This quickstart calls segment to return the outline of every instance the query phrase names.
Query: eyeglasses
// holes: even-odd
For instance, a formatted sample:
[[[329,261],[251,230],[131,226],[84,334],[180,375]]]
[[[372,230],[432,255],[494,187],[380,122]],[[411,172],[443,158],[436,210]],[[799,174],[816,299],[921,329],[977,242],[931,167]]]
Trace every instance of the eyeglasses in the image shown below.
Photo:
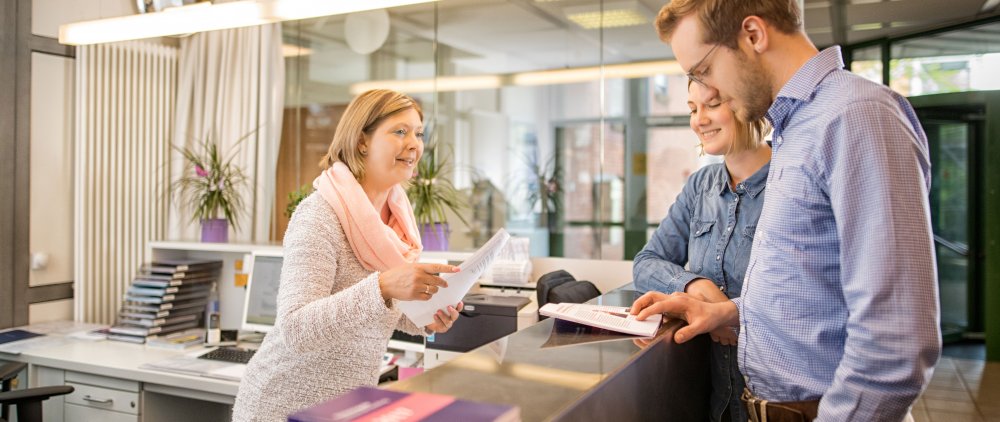
[[[700,77],[696,76],[696,72],[709,57],[721,44],[715,44],[706,54],[706,55],[693,66],[691,68],[686,74],[689,79],[695,82],[704,87],[707,87],[707,84],[702,81]]]

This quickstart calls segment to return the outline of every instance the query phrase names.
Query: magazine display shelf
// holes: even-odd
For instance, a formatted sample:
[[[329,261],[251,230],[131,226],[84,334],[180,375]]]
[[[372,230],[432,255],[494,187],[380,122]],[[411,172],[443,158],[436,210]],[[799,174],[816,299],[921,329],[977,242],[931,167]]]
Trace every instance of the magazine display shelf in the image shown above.
[[[222,260],[222,265],[218,278],[218,285],[219,305],[221,316],[220,325],[222,329],[241,329],[242,310],[245,296],[245,288],[237,285],[237,274],[241,273],[237,268],[237,261],[245,261],[246,257],[255,251],[282,251],[281,244],[210,243],[177,241],[152,241],[148,246],[150,250],[148,255],[154,260],[177,259],[191,259]]]

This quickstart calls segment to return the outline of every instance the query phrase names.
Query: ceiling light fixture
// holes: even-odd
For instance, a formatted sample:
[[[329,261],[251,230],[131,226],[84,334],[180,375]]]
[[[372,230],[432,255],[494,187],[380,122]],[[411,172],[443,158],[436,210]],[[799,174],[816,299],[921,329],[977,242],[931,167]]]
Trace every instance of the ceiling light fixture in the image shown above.
[[[355,83],[349,86],[349,92],[353,95],[357,95],[372,89],[390,89],[405,93],[427,93],[436,91],[444,92],[489,89],[499,89],[503,84],[502,77],[497,75],[477,75],[475,76],[452,76],[438,77],[435,86],[435,79],[393,80],[370,81]]]
[[[378,0],[356,1],[306,0],[242,0],[215,4],[204,2],[186,6],[170,8],[160,12],[140,14],[60,25],[59,43],[69,45],[82,45],[132,40],[252,26],[275,22],[303,19],[438,1],[434,0]]]
[[[218,4],[202,3],[166,9],[160,12],[140,14],[60,25],[59,40],[60,44],[83,45],[176,35],[213,30],[236,28],[264,24],[271,21],[262,18],[261,10],[257,2],[249,0]]]
[[[292,44],[287,44],[282,44],[282,53],[283,57],[295,57],[311,55],[313,53],[312,49]]]
[[[563,12],[568,20],[587,30],[603,28],[618,28],[645,24],[649,22],[649,18],[645,12],[645,7],[634,0],[604,3],[603,7],[591,5],[564,8]]]
[[[367,0],[363,1],[351,0],[261,0],[266,15],[280,21],[304,19],[380,9],[437,1],[438,0]]]
[[[436,88],[438,92],[489,89],[496,89],[508,85],[529,86],[567,84],[599,80],[602,74],[600,66],[516,73],[503,75],[448,76],[438,78]],[[675,60],[666,60],[609,65],[604,66],[603,76],[608,79],[647,77],[657,75],[680,75],[685,73]],[[435,92],[434,78],[413,80],[386,80],[359,82],[351,85],[349,91],[353,96],[371,89],[382,88],[391,89],[410,94]]]
[[[575,83],[601,79],[601,66],[588,67],[519,73],[512,75],[511,80],[512,84],[525,86]],[[651,76],[661,74],[684,74],[677,62],[673,60],[663,61],[643,62],[609,65],[604,65],[604,77],[608,79],[624,78],[626,79]]]
[[[884,29],[884,25],[881,23],[866,23],[864,24],[855,24],[850,26],[851,31],[866,31]]]
[[[613,10],[605,10],[602,17],[602,12],[586,12],[566,15],[568,19],[585,29],[612,28],[628,27],[645,24],[649,21],[645,16],[635,10],[627,9],[615,9]]]

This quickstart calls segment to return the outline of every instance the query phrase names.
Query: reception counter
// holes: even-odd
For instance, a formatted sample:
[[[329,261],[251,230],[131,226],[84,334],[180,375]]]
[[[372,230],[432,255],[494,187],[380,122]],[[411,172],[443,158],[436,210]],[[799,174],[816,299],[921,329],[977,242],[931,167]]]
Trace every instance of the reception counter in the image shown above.
[[[519,406],[523,421],[578,421],[585,420],[644,421],[708,421],[710,338],[702,336],[682,345],[672,342],[673,333],[685,323],[672,319],[662,326],[656,338],[645,345],[633,338],[550,318],[530,327],[462,355],[447,363],[417,376],[386,386],[393,390],[442,394],[469,400]],[[638,294],[628,285],[593,300],[589,303],[629,307]]]

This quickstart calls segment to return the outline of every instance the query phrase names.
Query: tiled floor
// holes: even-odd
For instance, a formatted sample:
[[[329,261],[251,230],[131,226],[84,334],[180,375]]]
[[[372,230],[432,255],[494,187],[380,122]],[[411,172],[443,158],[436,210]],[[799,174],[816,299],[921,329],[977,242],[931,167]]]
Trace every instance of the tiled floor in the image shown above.
[[[913,415],[916,422],[1000,422],[1000,362],[985,362],[981,360],[972,360],[946,356],[941,358],[936,368],[932,379],[927,389],[914,405]]]

